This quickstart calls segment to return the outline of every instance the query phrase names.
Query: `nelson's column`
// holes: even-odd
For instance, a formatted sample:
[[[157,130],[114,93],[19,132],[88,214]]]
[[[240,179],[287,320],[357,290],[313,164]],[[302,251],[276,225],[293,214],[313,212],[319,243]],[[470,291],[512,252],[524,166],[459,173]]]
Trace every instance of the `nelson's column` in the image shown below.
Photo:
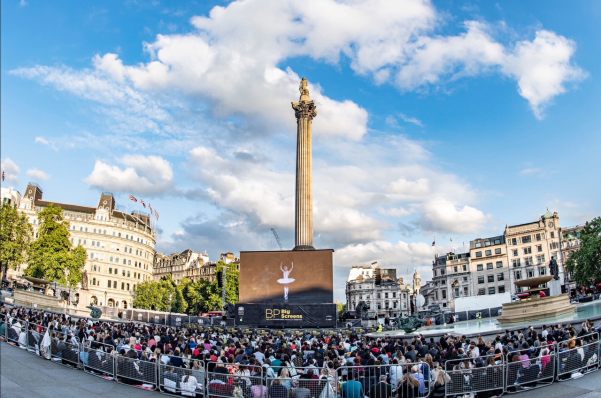
[[[316,114],[316,107],[310,96],[308,88],[308,81],[303,77],[299,86],[300,95],[299,102],[292,102],[292,108],[294,109],[297,122],[297,142],[296,175],[295,218],[295,245],[294,250],[314,250],[313,243],[312,187],[312,121]]]

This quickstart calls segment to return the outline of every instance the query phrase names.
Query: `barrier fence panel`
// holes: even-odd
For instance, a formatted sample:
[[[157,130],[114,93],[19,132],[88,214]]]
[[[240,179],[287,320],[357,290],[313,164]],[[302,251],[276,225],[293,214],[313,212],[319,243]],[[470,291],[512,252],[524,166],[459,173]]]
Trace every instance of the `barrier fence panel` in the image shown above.
[[[411,396],[424,397],[429,395],[431,384],[432,371],[426,362],[400,364],[363,366],[343,366],[337,370],[339,380],[339,389],[343,398],[348,395],[352,395],[352,390],[359,388],[354,382],[359,382],[363,395],[367,396],[378,395],[386,395],[388,387],[377,383],[381,381],[390,384],[390,388],[393,394],[399,393],[403,396]]]
[[[472,359],[464,359],[449,361],[445,365],[447,374],[450,376],[450,381],[446,385],[446,396],[462,395],[490,391],[501,393],[505,390],[505,364],[503,358],[495,355],[480,357],[476,360]]]
[[[27,350],[36,354],[36,355],[40,355],[40,345],[46,329],[44,326],[33,323],[29,323],[28,327],[27,336]]]
[[[159,373],[158,376],[159,388],[161,391],[173,394],[180,394],[184,396],[189,396],[204,395],[204,391],[206,382],[206,376],[205,365],[203,361],[191,359],[185,362],[183,367],[176,367],[168,364],[160,363],[158,369]]]
[[[588,335],[577,337],[573,340],[572,344],[570,340],[563,341],[559,343],[557,358],[557,377],[558,381],[566,380],[572,377],[578,377],[585,373],[599,369],[599,337],[598,333],[593,333]],[[571,344],[576,345],[572,348],[569,348]]]
[[[157,385],[157,368],[156,363],[123,356],[117,356],[115,359],[115,378],[118,382],[126,384],[142,384],[147,389],[156,389]]]
[[[51,339],[50,354],[52,361],[65,365],[78,368],[80,363],[80,354],[79,345],[72,342],[67,335],[58,334],[58,337]]]
[[[10,326],[9,323],[9,319],[8,314],[0,314],[0,325],[2,325],[0,329],[1,332],[0,341],[8,341],[8,334]]]
[[[546,386],[552,383],[555,378],[556,362],[557,356],[554,347],[549,347],[545,346],[536,350],[521,350],[508,353],[506,359],[506,393],[512,393],[521,391],[525,388],[536,388]]]
[[[221,364],[212,362],[208,362],[206,375],[207,385],[206,390],[208,397],[239,397],[250,398],[254,396],[265,396],[267,388],[264,383],[264,377],[263,368],[258,366],[237,364]]]
[[[83,351],[85,354],[83,359],[85,359],[84,364],[84,370],[88,373],[108,379],[115,379],[115,369],[114,350],[112,346],[94,342],[89,346],[84,345]]]

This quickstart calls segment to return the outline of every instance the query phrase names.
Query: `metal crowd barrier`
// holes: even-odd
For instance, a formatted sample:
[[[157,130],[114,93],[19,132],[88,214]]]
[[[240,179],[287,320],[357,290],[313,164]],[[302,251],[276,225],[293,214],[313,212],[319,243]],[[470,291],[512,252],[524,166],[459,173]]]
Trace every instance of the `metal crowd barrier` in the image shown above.
[[[446,366],[446,371],[451,380],[446,384],[445,395],[450,396],[461,395],[491,391],[497,391],[502,392],[506,390],[505,378],[506,368],[503,358],[494,355],[482,356],[475,360],[470,358],[447,361]]]
[[[92,342],[94,343],[84,345],[83,350],[86,354],[84,357],[86,359],[84,363],[84,371],[93,375],[112,380],[115,378],[115,371],[114,350],[112,346],[97,342]]]
[[[264,379],[263,368],[259,366],[235,364],[222,364],[210,362],[207,363],[206,382],[206,392],[208,397],[231,397],[235,395],[238,397],[251,398],[255,392],[258,396],[263,396],[266,392],[266,388],[264,384]]]
[[[115,380],[120,383],[127,384],[134,384],[138,382],[142,383],[146,389],[153,390],[157,388],[157,371],[155,362],[146,361],[135,358],[131,358],[126,356],[117,356],[115,359]]]
[[[555,373],[557,356],[554,347],[545,346],[533,351],[527,349],[509,352],[506,357],[506,393],[513,393],[519,392],[526,388],[535,388],[547,386],[555,381]],[[537,353],[533,358],[529,356],[532,352]]]
[[[599,334],[595,332],[584,336],[574,338],[576,347],[569,349],[569,344],[571,340],[566,340],[559,343],[557,357],[557,380],[561,381],[569,379],[572,375],[578,373],[582,374],[591,372],[600,368],[600,355]]]
[[[159,363],[158,368],[158,372],[159,389],[163,392],[174,394],[180,394],[184,396],[189,396],[204,395],[205,383],[206,375],[204,362],[199,360],[190,359],[185,367],[177,367],[167,364]]]
[[[390,386],[394,393],[397,389],[408,390],[410,389],[415,391],[417,397],[425,397],[429,395],[432,384],[432,370],[426,362],[416,362],[414,363],[388,364],[365,366],[341,366],[337,371],[339,382],[340,395],[344,398],[346,389],[344,384],[350,380],[360,381],[364,396],[371,396],[370,392],[374,389],[380,380],[381,376],[385,376],[387,382],[398,383]],[[411,374],[411,378],[407,377],[403,378],[398,375]]]

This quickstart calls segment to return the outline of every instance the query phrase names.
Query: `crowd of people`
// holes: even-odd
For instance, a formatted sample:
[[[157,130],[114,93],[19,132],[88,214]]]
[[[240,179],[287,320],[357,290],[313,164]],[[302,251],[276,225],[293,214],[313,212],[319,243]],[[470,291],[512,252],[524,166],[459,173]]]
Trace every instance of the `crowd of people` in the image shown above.
[[[406,338],[372,337],[349,329],[272,331],[253,329],[206,327],[191,325],[180,327],[131,322],[118,322],[81,318],[24,308],[1,305],[0,310],[0,334],[20,347],[33,349],[44,358],[79,364],[97,371],[111,373],[117,368],[123,382],[157,384],[164,390],[187,396],[254,398],[382,398],[443,397],[456,390],[459,397],[471,386],[476,390],[482,390],[480,383],[491,383],[505,371],[501,364],[514,364],[510,383],[520,389],[533,379],[544,379],[548,372],[553,378],[552,356],[557,354],[561,369],[567,373],[572,367],[580,372],[597,367],[598,334],[601,330],[601,323],[585,321],[578,325],[560,324],[507,332],[488,338],[445,335],[433,339],[418,335]],[[496,389],[489,389],[474,396],[487,397],[503,392]],[[158,381],[153,375],[160,364]]]

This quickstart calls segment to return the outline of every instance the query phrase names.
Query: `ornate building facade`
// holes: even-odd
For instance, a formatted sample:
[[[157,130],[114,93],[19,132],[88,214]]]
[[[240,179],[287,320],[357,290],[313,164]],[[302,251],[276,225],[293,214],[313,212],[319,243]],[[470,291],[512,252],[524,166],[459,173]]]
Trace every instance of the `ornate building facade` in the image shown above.
[[[18,206],[19,210],[27,216],[33,228],[34,238],[38,236],[38,213],[48,206],[53,205],[62,208],[65,220],[69,222],[70,239],[73,246],[81,245],[87,250],[87,258],[84,268],[84,277],[82,283],[71,292],[70,305],[81,309],[91,304],[121,309],[132,308],[134,288],[140,283],[152,279],[153,261],[155,254],[155,233],[148,215],[136,212],[128,213],[116,210],[115,199],[111,193],[102,193],[96,207],[76,205],[47,201],[42,198],[43,193],[41,188],[34,184],[29,184]],[[9,279],[18,280],[28,264],[24,264],[9,273]]]
[[[214,265],[209,264],[209,259],[208,254],[193,252],[190,248],[179,253],[168,255],[157,252],[154,261],[153,279],[158,280],[170,276],[178,284],[182,279],[187,278],[194,280],[203,279],[211,279],[215,274]]]
[[[412,292],[412,288],[404,283],[403,278],[396,278],[396,269],[382,269],[376,261],[366,265],[356,265],[351,268],[346,284],[346,298],[349,311],[355,311],[357,305],[360,301],[364,301],[370,308],[370,312],[375,312],[376,316],[380,318],[388,317],[392,318],[410,314],[410,300]]]

